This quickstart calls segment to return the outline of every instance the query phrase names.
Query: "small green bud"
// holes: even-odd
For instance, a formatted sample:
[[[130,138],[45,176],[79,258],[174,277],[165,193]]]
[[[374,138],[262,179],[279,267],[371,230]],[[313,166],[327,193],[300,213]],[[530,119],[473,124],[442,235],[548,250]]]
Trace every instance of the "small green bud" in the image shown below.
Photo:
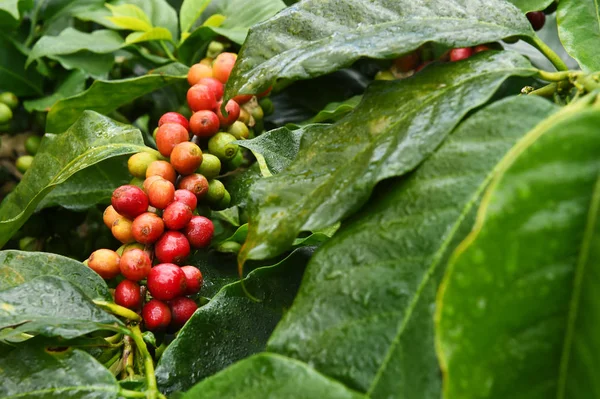
[[[261,99],[260,98],[259,103],[260,107],[263,109],[264,115],[269,115],[273,114],[274,110],[274,105],[270,97],[265,97]]]
[[[0,124],[3,124],[8,122],[12,119],[13,115],[13,113],[9,106],[3,103],[0,103]]]
[[[154,161],[159,160],[157,156],[151,153],[147,152],[142,152],[132,155],[128,160],[128,169],[131,175],[139,179],[145,179],[146,175],[146,171],[149,165]]]
[[[234,122],[228,129],[228,133],[229,133],[236,137],[236,139],[247,139],[249,136],[249,130],[247,126],[242,122],[238,120],[238,121]]]
[[[33,161],[34,156],[28,155],[23,155],[25,156],[20,156],[16,161],[16,167],[21,173],[25,173],[30,167]]]
[[[27,152],[31,155],[36,155],[37,152],[39,148],[41,142],[41,138],[40,136],[32,135],[27,138],[25,142],[25,148]]]
[[[216,156],[221,160],[225,160],[234,158],[239,151],[239,146],[233,142],[237,140],[236,137],[229,133],[219,132],[210,139],[208,143],[208,148],[210,153]]]
[[[220,243],[216,248],[217,251],[223,253],[237,253],[239,252],[241,248],[241,244],[238,243],[234,241],[227,241]]]
[[[226,191],[225,187],[221,181],[214,179],[208,181],[209,187],[204,199],[207,202],[211,204],[217,204],[221,201],[224,196]]]
[[[4,92],[0,94],[0,102],[6,104],[9,108],[14,109],[18,107],[19,103],[19,101],[18,97],[14,94],[10,92]]]
[[[208,180],[213,179],[218,176],[219,176],[221,168],[221,163],[220,159],[216,156],[208,153],[203,154],[202,162],[196,172],[205,176]]]
[[[383,70],[385,71],[380,71],[376,74],[374,79],[377,80],[395,80],[395,78],[392,72],[388,70]]]

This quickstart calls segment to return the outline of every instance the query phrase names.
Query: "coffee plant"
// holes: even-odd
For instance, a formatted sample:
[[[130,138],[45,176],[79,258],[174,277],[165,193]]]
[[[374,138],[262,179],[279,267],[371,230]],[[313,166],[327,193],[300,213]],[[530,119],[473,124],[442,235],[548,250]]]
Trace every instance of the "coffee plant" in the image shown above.
[[[600,3],[596,0],[252,0],[17,0],[0,2],[0,350],[0,398],[440,398],[600,398],[600,384],[592,374],[600,362],[600,339],[594,338],[598,303],[593,290],[600,278],[600,168],[600,83]]]

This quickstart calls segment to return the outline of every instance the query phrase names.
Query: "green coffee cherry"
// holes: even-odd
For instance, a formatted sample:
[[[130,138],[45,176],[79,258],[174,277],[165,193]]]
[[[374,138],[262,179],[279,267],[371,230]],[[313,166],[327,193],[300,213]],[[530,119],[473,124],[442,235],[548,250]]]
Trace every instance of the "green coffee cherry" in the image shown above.
[[[395,75],[394,77],[393,73],[388,70],[383,70],[385,71],[380,71],[376,74],[374,79],[377,80],[395,80]]]
[[[217,204],[221,201],[224,196],[226,191],[225,187],[221,181],[214,179],[208,181],[209,187],[207,192],[204,198],[208,203],[213,204]]]
[[[216,248],[217,251],[223,253],[237,253],[239,252],[241,248],[241,244],[238,243],[234,241],[226,241],[224,242],[219,244]]]
[[[23,155],[25,156],[20,156],[16,161],[16,167],[21,173],[25,173],[30,167],[33,161],[34,156],[28,155]]]
[[[245,160],[244,158],[243,151],[239,150],[236,154],[232,159],[226,161],[226,165],[229,170],[234,170],[242,166]]]
[[[146,175],[146,171],[150,163],[151,163],[159,159],[155,154],[153,154],[146,152],[141,152],[133,155],[129,158],[128,163],[128,169],[131,175],[139,179],[145,179]]]
[[[3,103],[0,103],[0,124],[3,124],[8,122],[12,119],[13,115],[13,113],[9,106]]]
[[[228,132],[229,133],[236,137],[236,139],[248,139],[249,135],[249,131],[248,127],[244,123],[240,121],[236,121],[229,127]]]
[[[155,141],[156,141],[156,136],[159,128],[157,127],[156,127],[153,132],[153,135],[152,136]]]
[[[206,55],[206,57],[215,59],[221,52],[225,51],[225,47],[223,43],[216,41],[211,41],[209,44]]]
[[[265,97],[258,101],[260,106],[263,109],[264,115],[269,115],[273,114],[274,110],[274,105],[272,101],[269,97]]]
[[[251,115],[256,121],[261,120],[264,118],[264,112],[261,106],[257,103],[256,106],[252,107],[250,113]]]
[[[25,142],[25,148],[29,155],[36,155],[37,152],[39,148],[41,141],[41,137],[39,136],[32,135],[27,138]]]
[[[19,104],[19,100],[16,95],[10,92],[4,92],[0,94],[0,102],[6,104],[9,108],[13,109],[17,108]]]
[[[219,176],[221,168],[221,163],[220,159],[216,156],[208,153],[203,154],[202,162],[198,169],[196,173],[204,175],[208,180],[213,179],[218,176]]]
[[[137,177],[133,177],[135,178],[132,178],[129,184],[132,185],[139,187],[139,188],[143,189],[143,187],[144,179],[141,179]]]
[[[226,160],[234,158],[239,151],[239,146],[233,142],[237,140],[236,137],[228,133],[220,132],[215,135],[209,140],[208,145],[209,152],[217,157],[222,160]]]
[[[230,194],[226,189],[223,197],[219,203],[215,205],[213,205],[213,209],[216,210],[221,210],[226,209],[230,206],[231,198]]]
[[[29,237],[24,237],[19,240],[19,249],[22,251],[36,251],[37,247],[37,240],[35,237],[31,237],[27,236]]]

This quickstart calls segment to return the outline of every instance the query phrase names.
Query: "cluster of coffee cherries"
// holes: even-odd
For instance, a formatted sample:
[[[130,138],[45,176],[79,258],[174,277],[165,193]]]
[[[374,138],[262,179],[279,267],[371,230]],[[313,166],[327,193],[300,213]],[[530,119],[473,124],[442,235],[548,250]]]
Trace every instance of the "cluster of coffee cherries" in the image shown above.
[[[146,330],[155,331],[178,331],[199,307],[191,297],[201,290],[203,279],[200,269],[185,263],[192,250],[204,249],[210,246],[214,231],[213,222],[202,214],[227,208],[231,197],[222,182],[217,179],[223,168],[231,170],[239,166],[238,158],[245,158],[235,140],[248,138],[250,131],[248,124],[255,126],[260,117],[254,109],[261,109],[255,96],[239,96],[227,102],[222,113],[222,99],[224,88],[236,60],[235,53],[222,53],[209,62],[205,59],[190,68],[188,79],[191,86],[187,93],[188,104],[193,113],[189,120],[179,113],[169,112],[162,116],[154,133],[158,152],[151,150],[135,154],[128,159],[128,168],[133,177],[130,184],[119,187],[113,192],[110,205],[103,214],[103,220],[114,236],[124,245],[116,251],[100,249],[92,253],[86,264],[105,279],[122,279],[115,288],[114,297],[117,304],[141,313]],[[242,112],[241,104],[247,106]]]

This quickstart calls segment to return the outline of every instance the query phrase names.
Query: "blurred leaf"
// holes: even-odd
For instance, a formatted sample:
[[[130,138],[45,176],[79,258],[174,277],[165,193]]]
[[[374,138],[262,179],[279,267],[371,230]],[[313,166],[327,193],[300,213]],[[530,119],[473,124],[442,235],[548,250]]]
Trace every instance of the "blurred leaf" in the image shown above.
[[[560,0],[557,12],[558,31],[561,40],[569,54],[576,59],[583,70],[589,72],[594,72],[600,70],[600,54],[595,50],[600,42],[600,4],[598,0]]]
[[[108,17],[107,19],[120,28],[135,31],[147,31],[152,29],[152,24],[149,18],[142,9],[134,4],[113,5],[107,2],[106,7],[112,12],[112,17]]]
[[[61,83],[51,95],[33,100],[27,100],[22,103],[28,112],[37,111],[47,112],[57,101],[78,94],[84,90],[87,77],[85,73],[80,70],[75,70],[69,74],[65,80]]]
[[[128,35],[125,40],[127,44],[131,44],[138,43],[146,41],[161,40],[166,40],[171,41],[172,37],[170,31],[164,28],[160,27],[156,27],[144,32],[134,32]]]
[[[203,22],[202,26],[206,26],[215,28],[221,26],[227,18],[223,15],[219,14],[213,14],[207,19]]]
[[[144,11],[144,12],[150,19],[152,26],[157,27],[167,28],[171,33],[173,40],[177,40],[179,36],[178,21],[177,13],[173,7],[165,0],[122,0],[120,4],[134,4]]]
[[[182,37],[189,32],[196,21],[201,15],[209,4],[210,4],[211,0],[184,0],[181,6],[179,14],[180,29]]]
[[[30,9],[33,5],[33,0],[4,0],[0,2],[0,26],[11,28],[17,27],[21,21],[24,13]]]
[[[3,90],[13,92],[16,96],[42,95],[42,76],[33,68],[25,68],[26,56],[21,53],[10,41],[0,34],[0,86]]]
[[[540,11],[545,10],[548,6],[554,2],[554,0],[508,0],[512,3],[519,8],[522,12],[526,13],[532,11]]]

